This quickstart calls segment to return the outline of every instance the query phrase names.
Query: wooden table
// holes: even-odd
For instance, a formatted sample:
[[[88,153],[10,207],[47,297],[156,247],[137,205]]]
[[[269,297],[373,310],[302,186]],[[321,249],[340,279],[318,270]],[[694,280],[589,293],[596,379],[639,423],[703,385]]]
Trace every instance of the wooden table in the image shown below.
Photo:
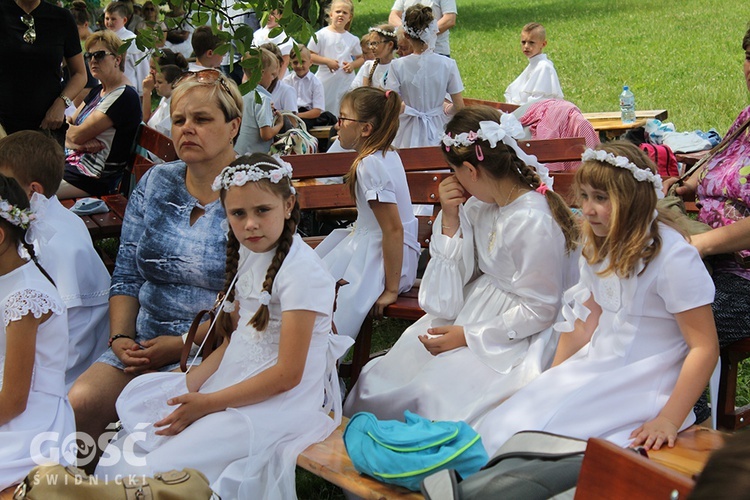
[[[328,139],[330,134],[331,126],[320,126],[316,127],[311,127],[308,131],[310,134],[318,139]]]
[[[693,426],[679,433],[674,448],[664,446],[659,450],[648,450],[649,459],[694,479],[702,471],[711,453],[724,445],[726,434],[705,427]]]
[[[622,123],[620,112],[603,112],[583,113],[583,115],[592,125],[595,130],[600,133],[600,137],[603,141],[615,139],[629,130],[640,127],[645,126],[647,120],[652,119],[665,120],[668,116],[667,110],[641,110],[636,112],[636,120],[632,123]]]

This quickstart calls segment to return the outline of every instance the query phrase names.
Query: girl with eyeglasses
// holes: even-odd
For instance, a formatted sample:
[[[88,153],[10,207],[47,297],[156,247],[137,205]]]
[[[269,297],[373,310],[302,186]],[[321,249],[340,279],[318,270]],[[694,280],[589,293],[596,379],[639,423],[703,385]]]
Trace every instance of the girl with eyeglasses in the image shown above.
[[[370,86],[385,89],[388,78],[391,63],[394,57],[394,53],[397,47],[397,37],[395,28],[388,24],[384,24],[375,27],[371,27],[368,32],[369,38],[368,43],[368,47],[373,55],[372,60],[366,60],[352,84],[351,89],[363,86]]]
[[[86,82],[86,73],[76,23],[68,10],[40,0],[0,1],[0,42],[4,55],[0,60],[0,123],[8,134],[21,130],[40,130],[53,137],[62,145],[64,141],[65,110],[83,89]],[[63,84],[61,66],[64,61],[68,69],[69,77]]]
[[[342,148],[359,153],[345,179],[357,206],[357,221],[352,229],[336,229],[316,248],[316,252],[321,256],[335,278],[345,280],[350,283],[339,290],[334,320],[338,333],[355,338],[368,311],[378,318],[382,317],[384,308],[396,301],[398,294],[411,288],[415,280],[420,248],[417,239],[418,222],[414,214],[404,168],[398,153],[390,146],[397,132],[401,100],[395,92],[368,87],[361,87],[343,95],[339,118],[339,139]]]
[[[66,136],[66,162],[64,180],[58,192],[59,199],[111,194],[117,191],[130,156],[130,151],[142,116],[139,96],[123,72],[125,58],[117,52],[123,43],[114,33],[107,31],[93,33],[87,40],[85,58],[93,76],[101,82],[93,88],[71,118],[71,123]]]

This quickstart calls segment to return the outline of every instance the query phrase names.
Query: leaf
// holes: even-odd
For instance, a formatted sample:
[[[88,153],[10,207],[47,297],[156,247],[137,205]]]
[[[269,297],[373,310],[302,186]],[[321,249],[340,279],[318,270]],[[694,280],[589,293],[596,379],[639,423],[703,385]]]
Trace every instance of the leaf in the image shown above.
[[[194,25],[201,26],[207,24],[209,20],[209,16],[206,12],[198,12],[194,13],[191,18],[192,21]]]
[[[308,11],[308,15],[307,20],[313,23],[317,21],[319,14],[319,6],[317,0],[311,0]]]

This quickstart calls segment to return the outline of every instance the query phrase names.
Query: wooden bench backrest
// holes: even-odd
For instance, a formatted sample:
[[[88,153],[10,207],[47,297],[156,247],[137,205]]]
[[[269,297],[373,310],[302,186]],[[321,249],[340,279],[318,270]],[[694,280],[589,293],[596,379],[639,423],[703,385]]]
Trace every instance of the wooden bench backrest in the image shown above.
[[[508,103],[504,103],[493,101],[469,98],[465,98],[463,99],[465,107],[466,106],[485,105],[502,111],[507,113],[511,113],[521,106],[513,104]]]
[[[142,150],[146,151],[165,162],[170,162],[178,159],[173,141],[168,137],[142,123],[139,128],[136,138],[136,143],[131,166],[131,171],[134,177],[136,184],[146,172],[150,168],[156,163],[141,154]]]
[[[604,498],[611,500],[628,500],[632,499],[645,500],[685,499],[695,484],[691,479],[641,456],[633,451],[619,447],[605,440],[592,438],[588,442],[577,485],[575,500],[598,500]],[[679,496],[672,496],[675,490]]]
[[[293,165],[294,172],[294,178],[302,180],[307,179],[340,176],[347,173],[356,156],[352,151],[342,153],[321,153],[306,155],[291,155],[283,158]],[[519,146],[528,154],[535,155],[541,163],[579,160],[586,146],[584,138],[580,137],[555,139],[519,141]],[[398,151],[406,171],[440,170],[449,168],[439,146],[430,146],[415,148],[403,148]]]

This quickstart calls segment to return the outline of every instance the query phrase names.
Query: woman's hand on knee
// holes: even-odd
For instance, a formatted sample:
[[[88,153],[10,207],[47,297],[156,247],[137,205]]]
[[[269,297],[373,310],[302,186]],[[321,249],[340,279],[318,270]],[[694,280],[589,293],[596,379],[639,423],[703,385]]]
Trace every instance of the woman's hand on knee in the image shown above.
[[[139,374],[148,371],[157,370],[165,366],[179,361],[182,350],[183,342],[180,336],[163,335],[140,343],[141,348],[128,353],[132,360],[139,360],[130,364],[124,362],[127,366],[124,372],[132,374]]]

